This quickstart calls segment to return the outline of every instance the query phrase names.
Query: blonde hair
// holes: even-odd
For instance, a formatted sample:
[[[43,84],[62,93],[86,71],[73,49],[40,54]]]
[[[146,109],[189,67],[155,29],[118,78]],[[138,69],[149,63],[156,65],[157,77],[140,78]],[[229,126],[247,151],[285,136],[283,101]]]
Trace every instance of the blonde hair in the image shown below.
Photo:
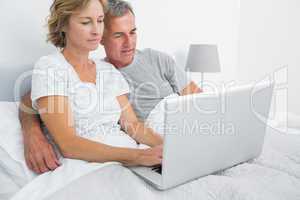
[[[55,46],[59,48],[64,48],[66,45],[65,31],[64,33],[63,29],[68,25],[70,17],[73,14],[77,11],[86,7],[90,1],[91,0],[54,0],[54,1],[50,8],[50,14],[48,18],[48,24],[47,22],[49,32],[47,36],[47,40],[49,43],[49,41]],[[105,11],[106,4],[106,0],[99,0]]]

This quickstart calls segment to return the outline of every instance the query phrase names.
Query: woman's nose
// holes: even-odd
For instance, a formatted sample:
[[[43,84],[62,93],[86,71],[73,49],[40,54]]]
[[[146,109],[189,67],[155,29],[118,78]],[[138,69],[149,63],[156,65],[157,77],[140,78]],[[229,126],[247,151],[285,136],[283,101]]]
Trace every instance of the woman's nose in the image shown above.
[[[95,23],[93,24],[92,33],[96,35],[101,33],[101,24],[97,23]]]

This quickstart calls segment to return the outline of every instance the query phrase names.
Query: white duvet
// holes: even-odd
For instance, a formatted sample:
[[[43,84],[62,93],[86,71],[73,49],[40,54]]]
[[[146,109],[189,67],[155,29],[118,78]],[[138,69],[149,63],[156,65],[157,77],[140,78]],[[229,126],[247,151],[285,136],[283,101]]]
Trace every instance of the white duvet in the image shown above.
[[[87,200],[92,199],[126,199],[131,200],[146,199],[164,199],[181,200],[185,199],[226,200],[251,200],[255,199],[274,200],[280,199],[285,200],[300,200],[300,134],[282,134],[269,128],[267,131],[263,152],[260,157],[256,159],[221,172],[198,179],[172,189],[165,191],[159,191],[153,188],[131,172],[131,171],[117,163],[107,163],[103,164],[89,163],[77,160],[72,160],[66,159],[61,167],[54,171],[41,175],[28,184],[15,195],[12,199],[17,200],[29,199],[33,200],[52,199],[71,199],[75,200],[83,199]],[[72,171],[68,170],[72,167]]]

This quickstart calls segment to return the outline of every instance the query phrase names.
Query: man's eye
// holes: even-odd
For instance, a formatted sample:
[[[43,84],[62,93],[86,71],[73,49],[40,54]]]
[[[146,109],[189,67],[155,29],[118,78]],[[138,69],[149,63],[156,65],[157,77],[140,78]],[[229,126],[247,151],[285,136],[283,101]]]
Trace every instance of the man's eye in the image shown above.
[[[98,23],[103,23],[103,20],[98,20]]]
[[[90,23],[91,22],[82,22],[83,25],[86,25]]]

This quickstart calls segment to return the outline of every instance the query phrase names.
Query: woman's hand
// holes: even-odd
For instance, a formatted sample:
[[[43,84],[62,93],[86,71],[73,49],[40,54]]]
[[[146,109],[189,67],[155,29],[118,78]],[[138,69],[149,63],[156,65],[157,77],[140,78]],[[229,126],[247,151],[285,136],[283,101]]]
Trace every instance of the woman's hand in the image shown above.
[[[147,166],[151,166],[159,164],[163,163],[162,162],[162,154],[163,150],[162,145],[161,145],[146,149],[141,149],[138,157],[137,160],[136,159],[138,165]]]

